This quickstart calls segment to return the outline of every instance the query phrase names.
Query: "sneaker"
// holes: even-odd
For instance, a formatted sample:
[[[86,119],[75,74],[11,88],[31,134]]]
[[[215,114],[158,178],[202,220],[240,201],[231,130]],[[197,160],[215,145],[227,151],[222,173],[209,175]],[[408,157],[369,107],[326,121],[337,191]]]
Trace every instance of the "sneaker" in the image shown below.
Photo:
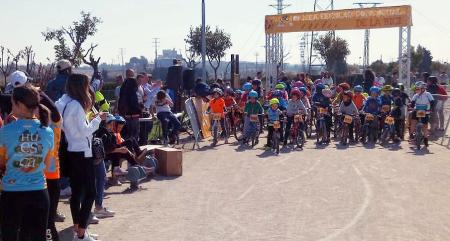
[[[118,178],[111,178],[110,180],[109,178],[108,184],[112,186],[122,186],[122,184],[119,180]]]
[[[93,214],[91,213],[90,215],[89,224],[98,224],[100,220]]]
[[[128,174],[128,172],[127,171],[123,171],[120,167],[115,167],[113,173],[114,176],[117,177],[124,176]]]
[[[94,209],[94,213],[95,217],[99,218],[100,219],[112,217],[114,217],[115,213],[116,212],[106,209],[108,208],[102,207],[104,208],[96,208]]]
[[[101,241],[97,239],[96,239],[93,234],[90,234],[86,231],[83,238],[80,239],[76,234],[73,240],[76,241]]]
[[[64,217],[66,216],[58,211],[57,212],[55,218],[55,222],[64,222],[66,217]]]
[[[69,187],[66,188],[61,190],[60,192],[60,196],[62,197],[66,197],[71,196],[71,188]]]

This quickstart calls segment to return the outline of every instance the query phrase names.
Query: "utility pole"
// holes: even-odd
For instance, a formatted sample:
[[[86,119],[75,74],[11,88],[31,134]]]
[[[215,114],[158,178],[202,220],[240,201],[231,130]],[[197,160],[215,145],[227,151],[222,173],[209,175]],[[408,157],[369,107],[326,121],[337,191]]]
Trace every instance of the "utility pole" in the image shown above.
[[[123,74],[125,74],[124,58],[124,48],[120,48],[121,63],[122,64]]]
[[[153,38],[154,41],[153,42],[155,50],[154,68],[155,70],[157,69],[158,53],[159,42],[159,38]]]
[[[283,34],[275,34],[274,36],[273,43],[275,50],[275,56],[277,56],[278,60],[279,61],[275,64],[280,67],[278,68],[277,69],[277,78],[279,70],[283,71],[284,67],[284,49],[283,38]],[[284,9],[288,8],[287,7],[291,6],[291,4],[284,4],[284,0],[276,0],[276,4],[269,5],[277,10],[277,14],[282,14]]]
[[[255,59],[255,72],[258,72],[258,58],[259,54],[257,51],[255,54],[256,61]]]
[[[370,50],[370,30],[368,29],[365,30],[364,41],[364,46],[363,65],[363,69],[366,69],[370,64],[370,60],[369,56]],[[382,4],[383,3],[373,2],[356,2],[358,3],[354,3],[354,5],[358,5],[361,8],[366,8],[367,5],[370,5],[369,8],[372,7],[372,8],[377,6],[378,5]]]
[[[207,82],[206,77],[207,79],[206,72],[206,13],[205,0],[202,0],[202,19],[201,38],[201,45],[202,65],[202,77],[203,81]]]

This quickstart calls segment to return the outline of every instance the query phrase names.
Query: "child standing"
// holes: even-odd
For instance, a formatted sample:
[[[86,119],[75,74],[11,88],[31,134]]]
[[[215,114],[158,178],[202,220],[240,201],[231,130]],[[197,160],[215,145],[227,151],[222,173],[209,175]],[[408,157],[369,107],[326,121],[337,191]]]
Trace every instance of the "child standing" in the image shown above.
[[[29,84],[14,89],[12,96],[12,108],[16,121],[0,129],[0,169],[3,176],[3,190],[1,196],[1,221],[2,239],[6,241],[27,240],[46,240],[46,232],[49,208],[49,198],[43,169],[51,167],[50,162],[54,148],[54,137],[53,132],[49,126],[49,110],[40,103],[39,92]],[[34,116],[39,113],[39,120]]]

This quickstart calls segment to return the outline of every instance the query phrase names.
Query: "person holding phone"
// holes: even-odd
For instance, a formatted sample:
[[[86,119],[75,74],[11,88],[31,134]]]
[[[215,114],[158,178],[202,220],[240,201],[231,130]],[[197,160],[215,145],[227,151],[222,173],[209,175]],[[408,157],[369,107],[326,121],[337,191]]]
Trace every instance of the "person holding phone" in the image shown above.
[[[87,231],[88,221],[96,194],[94,163],[92,159],[92,144],[93,134],[99,127],[101,121],[106,119],[108,113],[102,112],[93,115],[93,120],[88,120],[87,115],[91,110],[94,103],[89,91],[89,80],[87,76],[82,74],[72,74],[69,78],[66,85],[67,94],[64,95],[55,103],[63,118],[62,128],[65,134],[68,146],[68,166],[72,195],[70,201],[71,212],[74,225],[74,230],[77,236],[75,240],[81,240],[90,241],[94,240]]]

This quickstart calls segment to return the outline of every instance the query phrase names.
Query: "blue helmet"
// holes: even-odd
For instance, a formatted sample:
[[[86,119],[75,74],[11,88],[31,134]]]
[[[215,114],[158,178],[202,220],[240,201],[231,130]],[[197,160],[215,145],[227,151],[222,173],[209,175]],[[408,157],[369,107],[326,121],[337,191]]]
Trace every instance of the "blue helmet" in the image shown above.
[[[242,91],[238,89],[233,92],[237,95],[241,95],[242,93]]]
[[[370,88],[370,93],[376,92],[374,93],[380,94],[380,88],[378,87],[374,86]]]
[[[305,87],[301,87],[300,86],[299,91],[303,92],[304,95],[308,94],[307,93],[307,88]]]
[[[258,93],[257,92],[252,90],[252,91],[249,92],[248,97],[253,98],[258,98]]]
[[[121,124],[125,124],[126,122],[124,118],[122,116],[118,115],[112,116],[114,115],[110,114],[107,116],[106,123],[108,123],[113,122],[111,121],[117,122]]]
[[[322,90],[325,89],[326,86],[323,84],[317,84],[316,87],[316,91],[317,93],[321,93]]]
[[[246,83],[243,85],[243,89],[244,91],[248,91],[252,89],[252,84],[250,83]]]
[[[354,87],[354,92],[363,92],[363,87],[360,85],[358,85]]]

